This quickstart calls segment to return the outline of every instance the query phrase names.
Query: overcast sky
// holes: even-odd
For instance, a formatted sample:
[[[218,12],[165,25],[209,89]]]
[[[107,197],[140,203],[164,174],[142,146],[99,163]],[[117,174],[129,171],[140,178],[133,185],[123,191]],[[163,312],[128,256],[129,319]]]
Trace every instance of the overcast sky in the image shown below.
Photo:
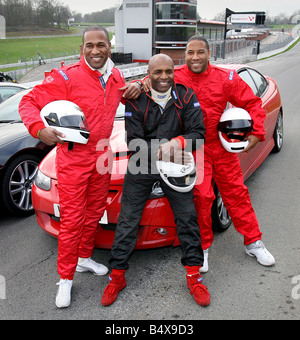
[[[300,10],[300,0],[251,0],[247,1],[237,0],[198,0],[198,12],[201,17],[205,19],[212,19],[217,14],[221,12],[225,12],[226,7],[234,11],[265,11],[272,17],[282,13],[289,15],[292,15],[296,10]],[[109,8],[122,3],[122,0],[59,0],[65,5],[69,6],[72,11],[75,11],[83,14],[100,11],[104,9]]]

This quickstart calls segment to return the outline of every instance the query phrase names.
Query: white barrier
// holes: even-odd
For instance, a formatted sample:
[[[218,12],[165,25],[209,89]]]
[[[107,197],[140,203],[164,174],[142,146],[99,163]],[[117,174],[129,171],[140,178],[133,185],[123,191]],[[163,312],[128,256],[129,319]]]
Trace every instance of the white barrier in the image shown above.
[[[2,300],[6,299],[6,282],[5,278],[1,275],[0,276],[0,300]]]

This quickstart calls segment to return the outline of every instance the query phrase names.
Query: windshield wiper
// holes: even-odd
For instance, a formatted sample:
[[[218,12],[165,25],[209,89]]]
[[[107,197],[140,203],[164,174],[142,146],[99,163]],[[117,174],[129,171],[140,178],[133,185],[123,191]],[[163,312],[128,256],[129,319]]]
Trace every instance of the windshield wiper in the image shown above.
[[[0,120],[0,123],[16,123],[23,122],[21,120]]]

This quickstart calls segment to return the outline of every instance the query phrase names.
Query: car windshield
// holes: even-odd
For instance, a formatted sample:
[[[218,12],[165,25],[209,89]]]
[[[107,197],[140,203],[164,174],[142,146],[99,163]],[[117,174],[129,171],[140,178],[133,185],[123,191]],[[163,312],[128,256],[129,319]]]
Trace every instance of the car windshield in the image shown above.
[[[25,90],[19,92],[0,104],[0,123],[7,122],[17,121],[21,121],[20,115],[18,110],[19,104],[23,96],[29,92],[31,90]]]

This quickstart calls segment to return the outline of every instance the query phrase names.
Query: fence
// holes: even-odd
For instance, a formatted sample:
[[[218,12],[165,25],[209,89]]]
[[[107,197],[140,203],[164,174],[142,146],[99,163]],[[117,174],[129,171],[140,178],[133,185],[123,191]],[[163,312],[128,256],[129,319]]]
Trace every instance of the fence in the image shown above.
[[[210,40],[209,42],[211,50],[211,62],[216,64],[221,63],[233,63],[242,64],[257,60],[259,53],[263,53],[283,48],[293,41],[293,37],[289,34],[283,34],[280,32],[275,32],[269,37],[259,42],[254,40],[242,39],[234,39],[223,41],[225,40]],[[19,63],[3,65],[0,65],[0,69],[14,67],[18,67],[18,69],[14,71],[6,72],[13,78],[18,81],[27,73],[34,68],[44,63],[51,64],[55,62],[62,61],[66,64],[74,62],[79,56],[79,52],[75,51],[74,55],[68,56],[64,54],[60,56],[51,56],[40,58],[38,55],[36,59],[32,59],[28,61],[24,60],[20,60]],[[182,59],[183,60],[174,60],[176,65],[184,64],[186,60]],[[141,72],[140,68],[137,72]]]
[[[13,63],[2,65],[0,65],[0,70],[11,68],[16,68],[16,70],[9,71],[5,72],[11,76],[11,77],[17,81],[19,80],[26,74],[33,69],[43,64],[51,64],[57,62],[64,61],[66,65],[69,61],[73,62],[79,57],[80,53],[76,51],[73,52],[76,54],[70,55],[65,54],[67,53],[55,54],[57,55],[40,56],[37,52],[37,57],[35,58],[28,59],[21,57],[18,63]]]
[[[259,51],[259,45],[257,41],[242,39],[235,39],[233,40],[227,40],[225,43],[224,40],[216,40],[209,41],[211,52],[211,56],[210,60],[212,64],[223,63],[234,63],[241,64],[246,63],[257,60],[257,54]],[[174,61],[175,65],[180,65],[185,63],[185,59],[176,59]]]
[[[246,63],[251,61],[256,60],[257,56],[258,49],[258,45],[256,41],[254,41],[243,39],[235,39],[231,40],[226,40],[226,42],[222,41],[210,41],[211,55],[211,60],[216,62],[233,63]]]
[[[283,48],[287,45],[292,41],[293,41],[293,36],[289,34],[283,34],[279,33],[276,39],[270,43],[264,43],[261,45],[260,52],[263,53],[279,49]]]

